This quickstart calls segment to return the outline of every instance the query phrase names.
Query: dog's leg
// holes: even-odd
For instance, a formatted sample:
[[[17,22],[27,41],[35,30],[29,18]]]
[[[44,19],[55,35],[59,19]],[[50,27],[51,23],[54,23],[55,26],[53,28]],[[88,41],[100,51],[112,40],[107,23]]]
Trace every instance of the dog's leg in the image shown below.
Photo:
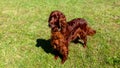
[[[83,39],[84,43],[83,42],[83,47],[86,48],[87,41],[87,37],[86,35]]]
[[[57,55],[55,55],[54,59],[57,60],[59,56]]]
[[[80,37],[79,37],[82,31],[79,27],[77,30],[76,28],[76,31],[71,32],[71,34],[70,39],[75,43],[79,43],[79,41]]]
[[[84,48],[86,48],[87,40],[87,35],[83,30],[81,33],[80,31],[78,37],[83,40],[83,43],[80,44],[82,44]]]
[[[54,56],[55,54],[54,59],[57,60],[59,56],[58,57],[58,53],[57,50],[54,50]]]
[[[62,64],[67,60],[68,56],[68,48],[66,46],[64,49],[63,47],[62,56],[62,61],[61,62]]]

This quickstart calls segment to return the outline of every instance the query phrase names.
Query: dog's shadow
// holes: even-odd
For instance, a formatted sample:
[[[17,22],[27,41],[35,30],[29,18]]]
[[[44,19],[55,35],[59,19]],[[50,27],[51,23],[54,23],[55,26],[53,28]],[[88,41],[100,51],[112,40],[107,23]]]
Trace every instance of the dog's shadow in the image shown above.
[[[37,39],[36,42],[36,47],[41,47],[46,53],[50,53],[55,56],[57,52],[57,54],[61,59],[62,57],[62,55],[60,53],[53,49],[50,43],[50,39],[47,40],[43,39]]]
[[[36,42],[36,47],[41,47],[46,53],[50,53],[54,55],[54,50],[51,45],[50,43],[50,39],[47,40],[43,39],[37,39]],[[71,42],[74,42],[76,45],[77,43],[84,44],[76,40]]]
[[[37,39],[36,42],[36,47],[40,47],[47,53],[52,53],[53,55],[53,49],[50,43],[50,39],[47,40],[43,39]]]

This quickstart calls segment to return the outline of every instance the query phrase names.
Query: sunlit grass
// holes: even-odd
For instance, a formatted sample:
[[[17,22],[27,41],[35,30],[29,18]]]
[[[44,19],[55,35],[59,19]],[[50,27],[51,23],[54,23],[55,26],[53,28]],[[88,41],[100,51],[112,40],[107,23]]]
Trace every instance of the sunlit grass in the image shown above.
[[[72,0],[63,0],[59,1],[59,0],[54,1],[48,0],[18,0],[20,1],[14,0],[0,0],[0,68],[119,68],[120,66],[120,37],[120,1],[118,0],[108,0],[110,1],[104,0]],[[84,18],[89,22],[89,25],[97,31],[96,35],[92,37],[88,37],[87,48],[83,48],[82,44],[78,44],[70,43],[68,60],[63,65],[59,62],[62,61],[59,59],[55,61],[54,56],[50,53],[46,53],[44,49],[41,47],[36,47],[37,41],[37,39],[42,39],[46,40],[50,39],[50,29],[48,26],[48,18],[51,11],[53,11],[54,10],[59,10],[63,12],[66,16],[67,17],[67,21],[71,20],[71,19],[79,17]],[[42,43],[46,43],[48,42],[44,42]]]

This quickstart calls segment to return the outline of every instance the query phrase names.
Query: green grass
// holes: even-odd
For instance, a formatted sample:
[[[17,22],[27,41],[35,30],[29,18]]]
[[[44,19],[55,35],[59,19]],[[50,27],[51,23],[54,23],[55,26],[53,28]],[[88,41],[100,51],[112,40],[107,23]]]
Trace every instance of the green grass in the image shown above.
[[[54,0],[56,1],[48,0],[0,0],[0,68],[120,68],[120,1],[118,0],[59,0]],[[68,21],[74,18],[80,17],[81,18],[85,18],[89,23],[89,25],[97,31],[96,35],[92,37],[88,37],[88,41],[87,46],[89,48],[83,48],[82,44],[78,44],[70,43],[69,50],[69,56],[67,61],[63,65],[59,62],[62,61],[59,59],[55,61],[54,56],[50,53],[46,53],[45,48],[49,44],[46,40],[50,39],[50,29],[48,26],[48,18],[51,11],[53,11],[54,10],[59,10],[63,12],[66,16]],[[41,43],[40,43],[42,47],[36,47],[37,41],[37,39],[42,39]]]

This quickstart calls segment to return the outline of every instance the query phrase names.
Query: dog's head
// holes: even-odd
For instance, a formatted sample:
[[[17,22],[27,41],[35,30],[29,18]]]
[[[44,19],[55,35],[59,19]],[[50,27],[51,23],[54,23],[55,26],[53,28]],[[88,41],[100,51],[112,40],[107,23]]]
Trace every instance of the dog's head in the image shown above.
[[[65,15],[61,12],[57,10],[53,11],[53,12],[51,12],[50,16],[49,16],[48,24],[50,28],[54,28],[55,27],[61,28],[62,25],[62,22],[66,22],[66,18]],[[63,24],[64,24],[64,23]]]
[[[92,36],[95,34],[96,34],[96,30],[93,29],[89,27],[85,28],[87,29],[86,32],[87,30],[87,35]]]

